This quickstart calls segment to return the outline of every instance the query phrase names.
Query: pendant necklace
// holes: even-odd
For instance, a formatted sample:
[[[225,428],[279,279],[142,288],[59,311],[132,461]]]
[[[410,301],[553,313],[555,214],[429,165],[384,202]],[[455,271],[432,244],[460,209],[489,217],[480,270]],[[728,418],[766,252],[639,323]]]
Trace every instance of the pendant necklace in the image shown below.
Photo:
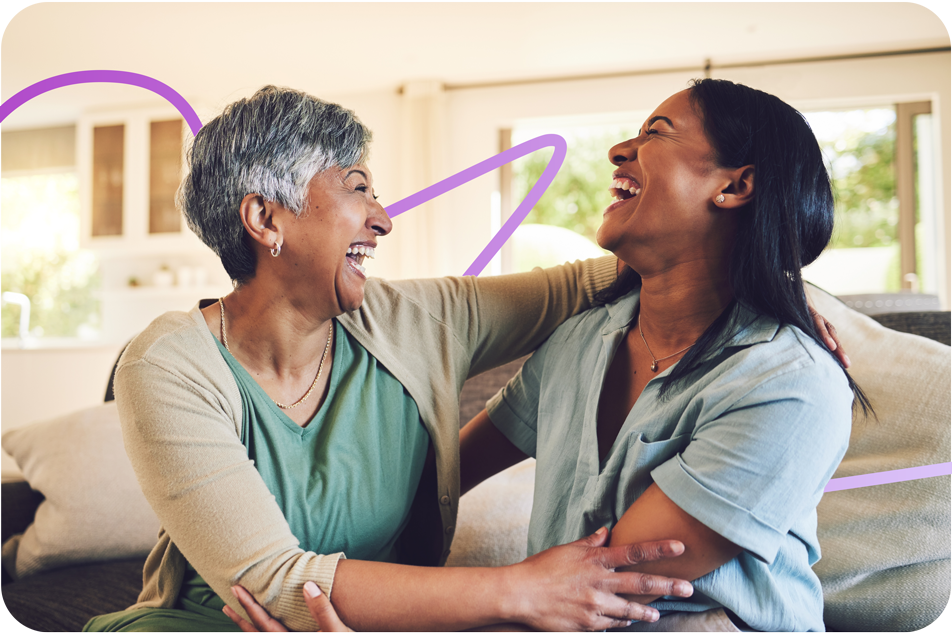
[[[642,328],[639,316],[638,322],[639,332],[647,350],[653,361],[650,367],[651,372],[658,372],[659,367],[658,362],[669,359],[686,351],[691,348],[694,344],[692,344],[677,352],[665,357],[659,358],[655,358],[647,343]]]

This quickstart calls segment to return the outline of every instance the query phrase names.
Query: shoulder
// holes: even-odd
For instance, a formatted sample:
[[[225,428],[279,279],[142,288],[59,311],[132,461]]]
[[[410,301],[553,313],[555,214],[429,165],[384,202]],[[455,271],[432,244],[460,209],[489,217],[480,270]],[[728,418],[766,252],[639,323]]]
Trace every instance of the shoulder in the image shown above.
[[[156,381],[209,387],[213,386],[230,394],[234,379],[225,361],[218,350],[214,337],[208,329],[200,312],[197,307],[189,312],[168,312],[157,318],[128,344],[119,361],[116,374],[117,388],[122,384],[125,390],[155,386]]]
[[[753,325],[754,333],[750,341],[738,346],[724,348],[725,356],[717,367],[718,376],[714,382],[722,389],[728,388],[736,409],[774,402],[780,410],[795,416],[841,422],[848,431],[851,419],[853,396],[846,374],[835,358],[820,344],[794,326],[780,325],[771,319],[762,317]]]
[[[204,349],[209,350],[214,344],[213,337],[203,322],[197,320],[202,314],[196,308],[191,312],[168,312],[157,318],[128,344],[119,365],[137,361],[156,361],[161,359],[172,361],[179,357],[193,358]]]

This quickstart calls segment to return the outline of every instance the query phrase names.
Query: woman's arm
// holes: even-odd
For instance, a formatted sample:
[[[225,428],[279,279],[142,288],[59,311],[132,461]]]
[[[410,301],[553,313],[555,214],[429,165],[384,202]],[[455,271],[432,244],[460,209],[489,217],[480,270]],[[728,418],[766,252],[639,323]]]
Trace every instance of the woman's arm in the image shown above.
[[[616,259],[613,255],[524,273],[479,278],[470,276],[388,282],[380,284],[382,293],[367,293],[363,313],[387,317],[375,328],[384,330],[407,309],[398,301],[406,300],[446,327],[459,347],[452,360],[464,373],[463,378],[475,375],[532,352],[566,319],[591,307],[594,296],[616,279]],[[405,333],[394,333],[391,338],[405,337]],[[396,292],[396,299],[387,290]]]
[[[551,556],[538,555],[519,565],[497,569],[424,569],[441,588],[424,597],[413,589],[400,566],[372,566],[380,563],[362,563],[361,581],[372,580],[371,586],[363,592],[378,599],[373,610],[394,616],[385,627],[389,629],[419,627],[420,615],[427,614],[433,629],[446,631],[476,625],[528,623],[538,629],[551,630],[601,629],[626,626],[633,620],[656,621],[659,613],[654,609],[625,603],[612,596],[606,604],[573,578],[586,576],[589,568],[584,559],[572,562],[572,576],[557,570],[547,570],[542,562]],[[245,589],[237,586],[231,590],[251,619],[251,625],[227,606],[224,612],[245,631],[285,631],[284,625],[271,617]],[[310,594],[305,584],[305,600],[319,626],[333,630],[348,630],[338,615],[345,616],[338,590],[334,606],[320,596],[320,591],[311,583]],[[590,622],[579,622],[579,613],[572,610],[573,602],[566,603],[557,599],[562,595],[545,592],[533,598],[531,592],[541,579],[558,581],[577,595],[586,598],[587,610],[594,616]],[[630,562],[632,553],[645,560],[673,555],[680,551],[680,545],[666,541],[617,552],[618,557]],[[603,528],[595,535],[549,552],[571,557],[573,550],[590,550],[605,541],[608,532]],[[364,603],[346,622],[353,625],[360,621],[364,627],[375,624]],[[681,582],[668,589],[676,595],[689,595],[691,588],[687,583]],[[613,581],[602,571],[595,571],[600,583],[606,588],[613,587]],[[532,565],[538,569],[524,579],[515,569]],[[511,616],[509,620],[485,621],[487,612]],[[621,619],[607,617],[617,611],[624,611]],[[472,574],[483,577],[474,587]],[[501,578],[492,576],[493,571],[505,573]],[[649,578],[640,578],[643,583],[652,586]],[[609,566],[610,560],[602,560],[601,564]]]
[[[492,423],[485,408],[460,430],[460,495],[464,494],[488,478],[529,457],[506,438]]]
[[[630,558],[631,549],[599,547],[607,538],[560,547],[518,565],[499,569],[450,569],[402,566],[384,563],[344,561],[302,550],[236,434],[226,395],[217,391],[214,378],[196,382],[187,364],[177,366],[168,352],[137,360],[135,346],[118,371],[116,381],[127,449],[145,494],[175,545],[161,559],[174,558],[177,547],[218,595],[240,613],[240,607],[229,590],[236,584],[244,585],[270,613],[295,630],[312,630],[316,627],[300,591],[309,579],[322,583],[345,619],[355,626],[371,630],[450,629],[517,620],[543,628],[605,628],[618,620],[654,614],[617,596],[648,586],[657,593],[674,592],[675,581],[651,578],[635,573],[614,573],[612,569],[641,561]],[[654,547],[658,557],[675,556],[679,549],[670,543]],[[200,345],[185,350],[201,351]]]
[[[613,529],[612,544],[634,543],[658,536],[683,542],[686,553],[675,561],[651,563],[636,570],[695,580],[726,563],[745,550],[765,562],[772,562],[792,525],[816,508],[824,488],[845,452],[849,436],[851,394],[839,368],[818,348],[811,349],[819,364],[799,358],[790,359],[781,349],[778,358],[788,357],[785,368],[767,380],[752,378],[737,387],[739,398],[727,405],[706,404],[708,410],[717,413],[711,420],[697,423],[686,449],[650,472],[654,481],[628,509]],[[652,602],[657,596],[641,595],[630,598],[640,602]]]
[[[382,563],[345,560],[339,564],[332,602],[344,623],[357,630],[432,630],[447,631],[503,623],[523,623],[535,629],[561,631],[602,630],[626,625],[629,620],[655,621],[658,617],[657,610],[620,598],[620,594],[630,595],[650,587],[650,594],[688,596],[694,590],[686,582],[632,573],[616,573],[611,570],[632,563],[677,556],[682,546],[672,540],[604,549],[609,533],[603,529],[596,534],[570,544],[552,548],[515,565],[496,568],[453,568],[412,567]]]
[[[652,484],[629,508],[615,526],[610,541],[612,545],[634,544],[663,538],[677,540],[685,546],[683,557],[674,560],[653,562],[637,566],[637,571],[681,578],[687,580],[694,580],[716,569],[738,555],[742,549],[705,525],[683,510],[667,497],[656,484]],[[628,598],[633,601],[644,604],[652,603],[660,595],[635,595]]]

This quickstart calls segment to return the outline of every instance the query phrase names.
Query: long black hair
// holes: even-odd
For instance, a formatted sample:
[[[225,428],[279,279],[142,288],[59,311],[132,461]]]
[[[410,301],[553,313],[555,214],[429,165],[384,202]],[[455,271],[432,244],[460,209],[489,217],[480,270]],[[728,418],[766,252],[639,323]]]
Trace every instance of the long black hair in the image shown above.
[[[693,80],[689,93],[692,104],[702,120],[706,136],[713,149],[713,161],[720,167],[733,168],[754,165],[754,198],[739,221],[730,264],[729,278],[735,299],[707,329],[662,384],[661,395],[684,381],[711,350],[725,343],[741,325],[733,324],[735,302],[758,314],[774,318],[782,325],[796,326],[828,351],[817,330],[805,297],[801,268],[813,262],[828,244],[833,231],[834,199],[831,184],[816,138],[802,114],[775,96],[724,79]],[[610,302],[641,286],[640,276],[627,267],[615,283],[595,299],[600,305]],[[868,398],[844,369],[850,387],[864,415],[872,411]]]

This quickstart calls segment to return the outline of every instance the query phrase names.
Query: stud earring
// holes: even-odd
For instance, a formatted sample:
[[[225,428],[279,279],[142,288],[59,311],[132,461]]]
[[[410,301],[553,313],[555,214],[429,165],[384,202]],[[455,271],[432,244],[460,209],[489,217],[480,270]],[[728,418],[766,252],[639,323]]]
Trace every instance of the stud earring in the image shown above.
[[[715,199],[715,202],[720,204],[725,202],[725,197],[723,194],[719,194]]]
[[[273,247],[270,251],[270,252],[273,257],[277,257],[280,255],[281,251],[281,246],[279,243],[275,243],[274,249]]]

